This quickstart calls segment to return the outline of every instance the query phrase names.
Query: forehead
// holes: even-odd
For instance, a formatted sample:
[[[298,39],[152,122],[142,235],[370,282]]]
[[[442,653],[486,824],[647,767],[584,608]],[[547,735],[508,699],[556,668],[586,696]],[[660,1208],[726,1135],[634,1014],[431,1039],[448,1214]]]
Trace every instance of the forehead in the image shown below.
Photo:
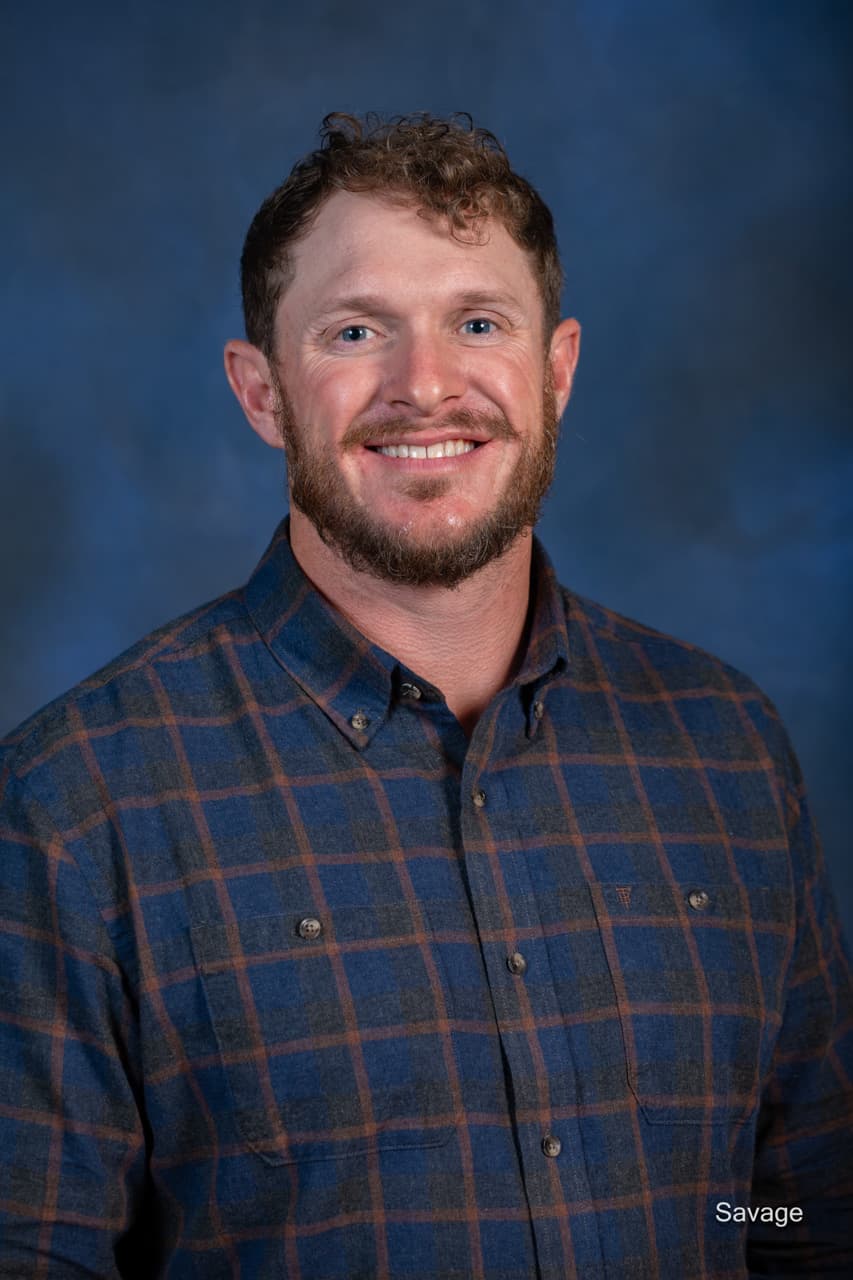
[[[421,215],[415,206],[397,204],[374,194],[340,191],[331,196],[320,210],[308,233],[291,248],[293,273],[282,302],[320,308],[336,294],[383,289],[423,299],[447,289],[491,289],[514,293],[520,305],[538,305],[538,288],[528,256],[496,217],[488,217],[475,233],[466,230],[453,235],[447,218]]]

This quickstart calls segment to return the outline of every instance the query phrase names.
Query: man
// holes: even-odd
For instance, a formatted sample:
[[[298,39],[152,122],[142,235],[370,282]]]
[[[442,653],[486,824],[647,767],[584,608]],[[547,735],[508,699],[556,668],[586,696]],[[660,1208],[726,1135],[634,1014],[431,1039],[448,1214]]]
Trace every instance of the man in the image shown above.
[[[774,709],[753,683],[717,660],[564,591],[531,531],[553,474],[556,437],[578,359],[579,324],[559,318],[561,276],[550,214],[489,133],[421,115],[385,124],[328,116],[323,143],[262,206],[247,236],[242,265],[247,340],[227,343],[225,371],[253,429],[287,456],[291,507],[248,585],[157,631],[8,737],[3,774],[0,1275],[17,1276],[526,1278],[820,1276],[851,1274],[853,1009],[850,969],[796,762]]]

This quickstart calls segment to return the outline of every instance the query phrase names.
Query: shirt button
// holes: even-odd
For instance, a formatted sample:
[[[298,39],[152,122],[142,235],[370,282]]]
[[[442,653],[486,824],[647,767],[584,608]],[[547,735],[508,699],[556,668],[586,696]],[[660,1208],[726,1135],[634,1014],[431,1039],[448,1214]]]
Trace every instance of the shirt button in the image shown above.
[[[708,905],[710,900],[707,892],[703,890],[694,890],[689,893],[688,900],[690,907],[696,910],[704,910]]]
[[[308,940],[313,940],[319,937],[322,931],[322,924],[318,919],[309,917],[301,920],[298,926],[298,932],[301,938]]]
[[[519,952],[515,952],[507,957],[507,966],[510,972],[514,975],[520,975],[524,974],[527,968],[527,962],[524,956]]]
[[[473,793],[472,798],[474,806],[478,808],[484,807],[486,803],[486,793],[482,790],[478,790]]]
[[[556,1158],[560,1154],[562,1147],[561,1141],[556,1137],[552,1135],[546,1135],[542,1140],[542,1149],[544,1154],[550,1158]]]
[[[359,731],[363,731],[367,729],[370,723],[369,719],[363,710],[359,710],[350,718],[350,723],[352,727]]]
[[[544,703],[541,701],[537,701],[533,703],[532,711],[536,720],[541,720],[544,715]]]
[[[402,696],[418,700],[422,697],[422,691],[418,686],[410,682],[403,682],[400,687]]]

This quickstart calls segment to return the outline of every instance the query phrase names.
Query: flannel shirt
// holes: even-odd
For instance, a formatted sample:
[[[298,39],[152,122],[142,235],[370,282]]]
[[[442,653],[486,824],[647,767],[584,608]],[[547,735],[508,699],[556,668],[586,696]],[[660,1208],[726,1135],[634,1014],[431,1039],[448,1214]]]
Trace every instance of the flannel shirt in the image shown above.
[[[361,635],[314,590],[291,553],[285,519],[248,584],[161,629],[12,732],[3,743],[0,916],[0,1265],[2,1276],[451,1280],[582,1280],[853,1274],[852,1027],[850,968],[796,762],[774,707],[748,679],[712,657],[565,591],[535,538],[527,651],[517,677],[491,701],[468,740],[438,689]],[[773,1222],[738,1222],[746,1206],[773,1208]]]

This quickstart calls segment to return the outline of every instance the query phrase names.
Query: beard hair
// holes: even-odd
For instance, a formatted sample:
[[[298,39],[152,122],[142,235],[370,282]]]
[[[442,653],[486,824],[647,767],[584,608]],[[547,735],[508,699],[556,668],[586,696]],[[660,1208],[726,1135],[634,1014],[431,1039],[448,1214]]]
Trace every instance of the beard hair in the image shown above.
[[[324,449],[311,450],[296,423],[290,401],[274,370],[273,375],[277,399],[276,418],[285,449],[291,503],[311,521],[322,541],[354,570],[394,584],[454,588],[506,552],[520,536],[527,536],[539,518],[542,504],[554,477],[559,429],[551,365],[546,357],[543,381],[543,424],[539,439],[523,438],[517,466],[493,508],[471,523],[456,539],[440,532],[417,542],[408,535],[406,526],[397,529],[377,521],[351,494],[333,457]],[[519,436],[506,419],[459,410],[445,418],[443,425],[476,425],[487,428],[492,438],[515,439]],[[443,496],[454,482],[450,477],[411,477],[406,489],[407,497],[424,502]],[[341,446],[361,447],[370,437],[371,424],[364,424],[346,434]]]

